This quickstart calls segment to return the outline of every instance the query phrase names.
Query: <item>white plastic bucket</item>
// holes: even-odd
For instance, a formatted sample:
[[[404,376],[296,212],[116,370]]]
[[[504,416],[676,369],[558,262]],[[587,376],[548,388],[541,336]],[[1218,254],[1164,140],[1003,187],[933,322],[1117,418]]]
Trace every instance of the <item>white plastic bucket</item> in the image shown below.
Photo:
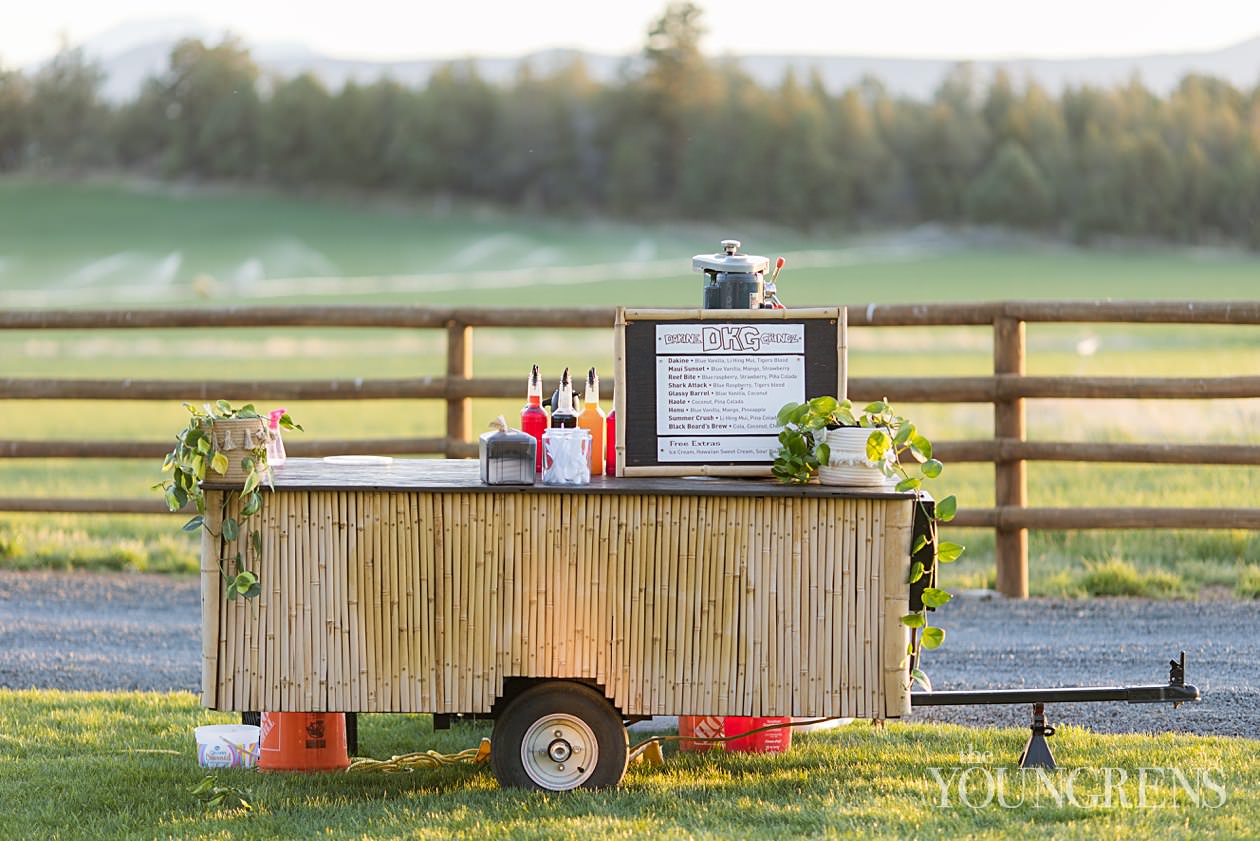
[[[227,768],[234,767],[249,768],[255,766],[259,755],[259,727],[239,724],[198,726],[195,730],[199,766],[206,768]]]

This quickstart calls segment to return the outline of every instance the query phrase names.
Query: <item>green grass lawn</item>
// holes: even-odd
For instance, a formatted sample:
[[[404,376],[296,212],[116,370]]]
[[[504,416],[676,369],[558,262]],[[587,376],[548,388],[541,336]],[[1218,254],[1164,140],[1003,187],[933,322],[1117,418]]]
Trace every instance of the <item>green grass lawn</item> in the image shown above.
[[[85,185],[0,178],[0,305],[119,306],[340,302],[508,306],[627,305],[695,306],[700,276],[689,272],[690,256],[737,232],[752,252],[789,255],[780,288],[790,304],[984,300],[1010,298],[1253,298],[1260,278],[1260,257],[1236,252],[1157,248],[1089,250],[1026,242],[982,247],[926,230],[893,236],[834,231],[807,236],[758,224],[733,232],[697,224],[633,224],[578,218],[547,219],[468,208],[442,209],[99,183]],[[9,331],[0,333],[0,377],[198,379],[440,376],[446,363],[441,331],[361,330],[241,330],[228,326],[194,331]],[[1206,588],[1251,593],[1246,576],[1260,565],[1260,540],[1250,532],[1147,532],[1033,533],[1032,590],[1044,594],[1076,594],[1115,588],[1113,572],[1128,565],[1151,595],[1192,595]],[[1029,374],[1215,376],[1260,374],[1260,328],[1033,324],[1028,326]],[[0,565],[180,570],[195,569],[194,543],[165,518],[0,514]],[[1028,402],[1029,437],[1034,440],[1260,442],[1260,401],[1033,401]],[[1029,468],[1030,505],[1252,506],[1260,493],[1260,478],[1252,468],[1036,463]],[[166,440],[184,421],[179,405],[115,401],[0,401],[0,438]],[[855,329],[851,336],[851,376],[981,375],[992,371],[991,331],[983,328]],[[477,330],[474,334],[476,375],[524,377],[536,361],[550,384],[562,367],[611,369],[610,331]],[[0,460],[0,496],[145,496],[157,477],[156,464],[94,460]],[[442,435],[444,411],[437,401],[301,402],[288,406],[314,438]],[[992,409],[984,405],[899,406],[933,439],[983,438],[992,435]],[[972,508],[992,505],[992,467],[950,464],[941,488]],[[962,532],[970,554],[949,572],[957,586],[985,586],[993,577],[991,532]],[[475,430],[497,414],[516,415],[517,401],[476,400],[472,405]],[[330,274],[352,280],[321,286]]]
[[[894,723],[878,730],[865,722],[819,734],[796,734],[791,752],[781,756],[678,754],[669,747],[664,767],[633,766],[620,789],[559,795],[500,790],[488,768],[463,766],[399,775],[378,773],[264,774],[251,771],[218,771],[218,782],[246,792],[254,810],[208,808],[189,792],[206,773],[197,767],[193,729],[200,724],[232,721],[232,717],[202,710],[193,694],[87,693],[0,690],[0,836],[7,839],[222,839],[261,838],[400,839],[783,838],[788,837],[881,838],[1249,838],[1260,817],[1260,741],[1171,735],[1103,736],[1073,727],[1062,727],[1052,741],[1061,768],[1042,779],[1013,768],[1027,731]],[[487,726],[463,726],[435,733],[427,716],[362,716],[359,752],[377,758],[429,748],[449,753],[476,745]],[[1140,768],[1178,769],[1191,786],[1185,789],[1170,770],[1138,787]],[[959,794],[959,774],[967,774],[967,806]],[[999,771],[1003,776],[1005,808],[996,799]],[[1107,774],[1112,775],[1112,797],[1106,798]]]

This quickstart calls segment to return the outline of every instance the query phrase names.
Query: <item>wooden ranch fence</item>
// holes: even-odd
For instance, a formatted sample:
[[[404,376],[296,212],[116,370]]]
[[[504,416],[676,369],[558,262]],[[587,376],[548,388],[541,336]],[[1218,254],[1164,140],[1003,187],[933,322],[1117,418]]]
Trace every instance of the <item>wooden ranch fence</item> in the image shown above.
[[[1120,398],[1159,399],[1260,398],[1260,376],[1192,377],[1112,377],[1026,376],[1026,323],[1090,323],[1260,325],[1260,302],[1052,302],[1018,301],[983,304],[871,305],[850,307],[849,327],[986,326],[993,330],[993,374],[989,376],[888,378],[852,377],[848,391],[855,402],[888,397],[891,401],[926,403],[988,403],[994,405],[995,435],[993,439],[937,442],[936,451],[948,462],[992,462],[995,473],[995,507],[960,509],[955,524],[996,531],[997,588],[1007,596],[1027,596],[1027,530],[1146,528],[1260,529],[1260,508],[1028,508],[1026,461],[1052,461],[1260,465],[1260,446],[1152,443],[1130,444],[1026,440],[1026,398]],[[0,399],[195,400],[242,394],[260,400],[438,399],[447,403],[444,437],[295,441],[285,444],[294,456],[382,452],[473,457],[470,399],[518,397],[521,383],[515,378],[472,378],[472,328],[612,328],[612,308],[520,309],[440,307],[339,306],[159,309],[147,310],[28,310],[0,312],[0,330],[159,329],[181,327],[317,327],[442,329],[448,334],[446,376],[393,379],[273,380],[0,379]],[[0,458],[158,458],[170,448],[167,442],[0,440]],[[0,498],[0,511],[135,513],[164,513],[164,504],[156,499]]]

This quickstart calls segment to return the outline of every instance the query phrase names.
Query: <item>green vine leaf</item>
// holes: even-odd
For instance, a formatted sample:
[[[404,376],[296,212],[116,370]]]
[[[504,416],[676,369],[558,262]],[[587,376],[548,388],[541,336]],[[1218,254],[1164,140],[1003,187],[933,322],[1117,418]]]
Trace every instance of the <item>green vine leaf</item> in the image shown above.
[[[936,518],[943,522],[948,522],[953,520],[957,510],[957,501],[954,495],[950,495],[936,502],[935,513]]]
[[[213,456],[210,463],[210,468],[215,472],[221,475],[226,474],[230,466],[228,457],[222,452],[216,452]]]
[[[228,785],[220,784],[216,774],[205,775],[198,785],[189,790],[191,794],[211,809],[220,809],[230,802],[233,808],[239,808],[247,812],[255,811],[249,792],[243,789]]]
[[[179,490],[176,486],[172,485],[165,488],[164,496],[168,509],[172,512],[178,511],[183,506],[176,495]]]
[[[929,440],[923,436],[916,433],[911,437],[910,444],[910,453],[916,460],[922,463],[932,459],[932,446]]]
[[[937,648],[943,643],[945,636],[945,631],[938,627],[930,626],[924,628],[922,632],[922,644],[924,648],[931,649]]]
[[[889,437],[885,431],[881,429],[875,429],[870,435],[867,440],[866,447],[866,455],[869,461],[877,463],[883,462],[891,441]]]
[[[920,613],[910,613],[900,617],[900,623],[909,628],[923,628],[926,623],[924,616]]]
[[[917,430],[913,423],[903,423],[893,440],[893,445],[899,449],[907,443]]]
[[[789,402],[780,408],[776,417],[776,421],[779,426],[787,426],[791,421],[793,415],[800,404],[793,402]]]
[[[919,489],[922,485],[922,480],[915,477],[910,477],[900,481],[896,486],[896,491],[902,492]]]
[[[911,671],[910,675],[912,683],[918,683],[928,692],[932,692],[932,685],[926,673],[918,668],[916,668]]]
[[[951,542],[943,542],[938,546],[937,553],[937,557],[940,562],[945,563],[949,563],[955,561],[963,554],[965,547],[959,544]]]
[[[914,561],[911,566],[910,572],[908,576],[908,583],[915,583],[922,578],[925,572],[925,567],[920,561]]]
[[[234,518],[228,517],[223,521],[222,528],[222,535],[225,540],[230,541],[235,541],[239,535],[239,524]]]
[[[931,608],[938,608],[949,602],[954,597],[946,591],[932,587],[924,588],[922,595],[922,600],[924,605]]]
[[[935,478],[939,477],[943,470],[943,463],[934,458],[929,458],[922,466],[923,475],[928,478]]]
[[[241,510],[241,514],[246,517],[254,515],[260,510],[262,501],[260,492],[255,490],[246,497]]]
[[[201,528],[204,522],[204,517],[200,515],[193,517],[185,523],[181,530],[188,532],[195,531]]]

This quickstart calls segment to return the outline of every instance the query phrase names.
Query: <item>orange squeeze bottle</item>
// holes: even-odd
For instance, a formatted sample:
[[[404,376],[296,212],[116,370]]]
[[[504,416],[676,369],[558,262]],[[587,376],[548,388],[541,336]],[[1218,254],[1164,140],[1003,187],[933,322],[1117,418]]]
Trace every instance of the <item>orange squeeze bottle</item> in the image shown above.
[[[585,391],[585,405],[578,417],[578,426],[589,431],[591,436],[590,465],[592,476],[604,474],[605,442],[605,415],[599,406],[599,381],[594,366],[589,371]]]

